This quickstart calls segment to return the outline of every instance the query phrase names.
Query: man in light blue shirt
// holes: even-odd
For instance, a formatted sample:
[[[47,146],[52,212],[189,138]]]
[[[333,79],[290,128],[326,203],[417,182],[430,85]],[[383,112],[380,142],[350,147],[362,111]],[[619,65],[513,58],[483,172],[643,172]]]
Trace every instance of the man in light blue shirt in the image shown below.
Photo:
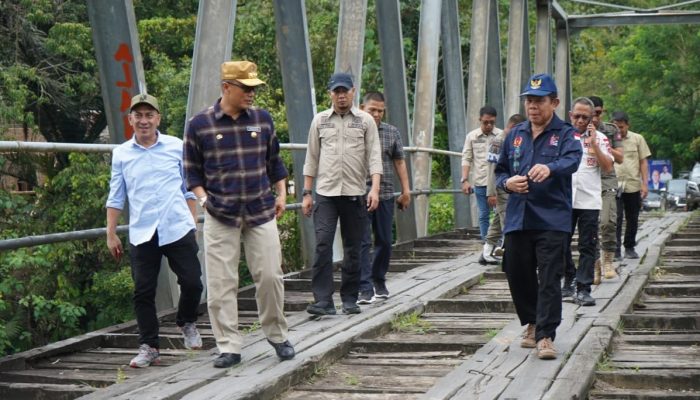
[[[132,98],[128,122],[134,129],[134,136],[113,151],[110,191],[106,204],[107,212],[107,245],[113,257],[119,262],[123,254],[122,244],[115,231],[126,199],[129,203],[129,236],[131,269],[134,282],[134,306],[139,332],[139,354],[131,360],[130,366],[136,368],[146,367],[160,362],[159,355],[158,321],[156,313],[155,299],[158,276],[162,257],[167,256],[170,267],[177,276],[180,292],[176,323],[182,332],[186,349],[201,349],[202,341],[196,326],[197,312],[203,288],[201,281],[201,267],[197,257],[198,247],[195,236],[196,198],[192,193],[186,191],[183,176],[182,158],[183,142],[178,138],[162,134],[157,130],[160,120],[159,106],[156,98],[146,94],[140,94]]]

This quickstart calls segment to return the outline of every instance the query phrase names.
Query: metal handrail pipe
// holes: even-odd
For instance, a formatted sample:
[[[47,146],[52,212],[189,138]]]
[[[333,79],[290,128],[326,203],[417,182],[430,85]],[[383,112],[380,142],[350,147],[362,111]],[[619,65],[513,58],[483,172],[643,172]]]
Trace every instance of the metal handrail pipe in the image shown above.
[[[403,148],[405,152],[424,152],[434,154],[438,154],[458,157],[462,157],[462,153],[458,152],[451,151],[431,148],[425,147],[412,146],[408,146]]]
[[[119,145],[116,144],[96,144],[74,143],[42,142],[5,141],[0,141],[0,152],[69,152],[106,153],[111,151]],[[452,156],[461,157],[462,153],[432,148],[413,146],[406,146],[403,151],[410,152],[424,152]],[[281,143],[280,148],[286,150],[306,150],[308,144],[294,143]]]
[[[93,229],[56,233],[41,235],[30,236],[12,239],[0,240],[0,251],[7,250],[15,250],[20,248],[31,247],[48,244],[80,240],[90,240],[106,236],[106,228],[95,228]],[[461,193],[460,189],[415,189],[410,192],[412,196],[421,195],[427,195],[441,193]],[[302,203],[286,204],[286,210],[300,210],[302,207]],[[121,225],[117,227],[117,233],[124,233],[128,231],[128,225]],[[200,215],[197,222],[201,223],[204,222],[204,215]],[[395,195],[400,195],[400,192],[396,192]]]

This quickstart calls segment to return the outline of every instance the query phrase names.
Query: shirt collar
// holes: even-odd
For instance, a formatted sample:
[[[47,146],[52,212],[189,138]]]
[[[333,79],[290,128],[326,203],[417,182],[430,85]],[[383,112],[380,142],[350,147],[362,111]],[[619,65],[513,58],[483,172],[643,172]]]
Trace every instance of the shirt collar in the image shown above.
[[[132,138],[130,140],[133,146],[139,147],[144,149],[148,149],[152,148],[161,143],[161,134],[159,130],[156,130],[156,139],[155,143],[151,146],[147,148],[143,146],[136,141],[136,135],[134,134]]]
[[[352,106],[349,111],[348,113],[354,115],[352,116],[357,116],[360,110],[357,107],[353,106]],[[331,107],[329,116],[331,116],[334,114],[335,114],[339,116],[341,115],[336,112],[334,107]]]
[[[213,107],[214,115],[215,119],[219,120],[225,116],[232,118],[232,117],[227,114],[225,114],[221,107],[220,102],[221,102],[221,98],[219,98],[215,103]],[[242,111],[242,112],[239,116],[239,117],[245,114],[245,115],[249,115],[250,109],[246,109]]]
[[[542,134],[547,133],[550,131],[556,131],[560,130],[567,124],[562,120],[555,114],[553,114],[553,118],[544,130]],[[525,130],[531,134],[532,130],[531,122],[527,121],[525,125]]]

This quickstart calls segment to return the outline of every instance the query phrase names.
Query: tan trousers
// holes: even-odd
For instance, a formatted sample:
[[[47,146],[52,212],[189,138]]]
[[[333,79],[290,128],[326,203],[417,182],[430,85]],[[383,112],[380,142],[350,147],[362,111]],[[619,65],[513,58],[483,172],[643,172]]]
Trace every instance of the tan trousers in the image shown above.
[[[283,309],[284,303],[284,286],[281,265],[281,249],[276,219],[259,226],[236,228],[223,224],[206,212],[203,230],[205,250],[206,276],[208,295],[207,303],[210,321],[219,351],[223,353],[241,353],[242,338],[238,328],[238,307],[237,300],[239,280],[238,269],[242,236],[247,263],[256,287],[256,301],[263,332],[270,341],[280,343],[287,339],[288,328]]]
[[[489,229],[485,241],[494,246],[498,246],[501,244],[502,234],[505,224],[505,214],[508,197],[508,193],[498,187],[497,192],[497,205],[495,209],[495,215],[489,226]]]

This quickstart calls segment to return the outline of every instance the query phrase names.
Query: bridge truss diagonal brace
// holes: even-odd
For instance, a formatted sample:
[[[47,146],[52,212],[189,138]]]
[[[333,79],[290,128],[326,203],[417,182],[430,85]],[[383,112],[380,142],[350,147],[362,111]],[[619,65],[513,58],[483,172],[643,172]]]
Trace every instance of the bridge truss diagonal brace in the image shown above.
[[[466,134],[466,121],[464,87],[464,77],[461,50],[458,7],[457,0],[443,0],[441,37],[442,43],[443,70],[445,82],[446,103],[449,150],[457,152],[462,151]],[[468,227],[472,225],[470,210],[470,200],[468,196],[458,195],[453,196],[455,227]],[[461,189],[461,159],[450,156],[450,165],[453,189]]]
[[[558,20],[556,23],[556,35],[555,76],[554,76],[558,91],[558,95],[560,102],[556,109],[557,115],[564,120],[568,120],[568,112],[571,108],[572,98],[571,71],[570,64],[569,32],[566,20]]]
[[[344,0],[340,2],[339,23],[337,39],[334,71],[350,73],[353,77],[356,91],[353,101],[355,106],[359,104],[361,85],[365,32],[367,9],[367,0]]]
[[[290,141],[294,143],[307,143],[309,127],[316,112],[315,93],[309,42],[307,21],[304,0],[274,0],[277,48],[282,76],[286,110]],[[315,233],[312,219],[298,213],[297,219],[301,227],[302,253],[306,267],[312,266],[315,249]],[[302,201],[302,190],[304,186],[303,166],[305,161],[305,152],[292,152],[297,203]]]
[[[199,2],[190,82],[187,102],[186,121],[195,114],[213,104],[220,94],[220,63],[230,60],[233,46],[237,0],[212,0]],[[226,29],[222,35],[222,27]]]
[[[132,0],[87,0],[88,13],[99,72],[101,89],[109,130],[111,142],[119,144],[129,139],[133,134],[127,118],[131,98],[138,93],[143,93],[147,91],[142,57],[140,49],[136,20]]]
[[[551,5],[551,0],[536,0],[536,14],[537,18],[535,50],[535,73],[546,73],[551,75],[552,71],[552,50]]]
[[[382,74],[384,87],[386,115],[386,122],[398,128],[404,146],[411,146],[412,140],[410,130],[407,87],[406,78],[405,59],[403,49],[403,41],[399,0],[382,0],[375,3],[377,19],[382,24],[377,24],[378,38],[380,46],[382,65]],[[414,201],[409,208],[396,214],[397,242],[403,242],[417,238]],[[413,176],[413,168],[410,155],[406,155],[405,160],[409,178]],[[394,187],[400,188],[399,178],[395,176]]]
[[[527,0],[511,0],[509,10],[509,23],[506,82],[505,101],[505,119],[516,113],[523,113],[523,106],[519,96],[524,85],[531,75],[530,54],[530,45],[528,23]]]
[[[440,25],[442,1],[422,0],[419,27],[419,34],[417,55],[416,82],[412,131],[414,146],[433,148],[434,115],[436,106],[437,72],[438,68],[438,55],[440,36]],[[413,180],[413,189],[429,189],[431,181],[431,158],[428,153],[420,152],[412,155],[414,169]],[[416,228],[418,237],[426,236],[428,231],[428,217],[429,201],[427,195],[420,195],[415,198]]]

